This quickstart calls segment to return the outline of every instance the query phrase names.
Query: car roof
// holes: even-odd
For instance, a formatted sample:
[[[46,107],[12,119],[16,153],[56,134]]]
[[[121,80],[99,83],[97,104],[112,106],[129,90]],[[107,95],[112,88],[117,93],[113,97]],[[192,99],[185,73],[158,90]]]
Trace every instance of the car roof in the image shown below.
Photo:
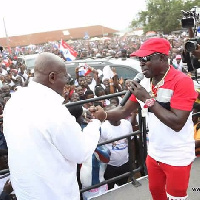
[[[35,58],[40,54],[31,54],[27,55],[22,55],[17,58],[20,58],[27,59],[31,58]]]

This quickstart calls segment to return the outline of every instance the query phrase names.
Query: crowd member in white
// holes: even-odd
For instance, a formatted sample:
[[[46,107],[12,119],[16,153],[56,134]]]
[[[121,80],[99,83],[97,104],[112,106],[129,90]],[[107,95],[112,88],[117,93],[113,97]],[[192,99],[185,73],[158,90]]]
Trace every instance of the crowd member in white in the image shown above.
[[[3,75],[7,75],[8,74],[7,70],[3,69],[6,67],[1,63],[0,68],[0,74]]]
[[[176,55],[175,59],[173,60],[173,64],[177,70],[181,71],[182,73],[183,69],[183,66],[182,59],[181,55]]]
[[[92,67],[91,67],[84,63],[85,64],[83,64],[79,66],[75,69],[76,76],[75,85],[80,85],[79,81],[78,80],[80,76],[85,76],[85,81],[86,79],[88,89],[92,90],[94,93],[95,87],[100,81],[99,77],[98,76],[98,71]]]
[[[104,145],[110,150],[111,154],[110,160],[106,168],[104,176],[106,180],[107,180],[120,175],[129,171],[129,167],[128,158],[129,158],[128,151],[128,142],[127,138],[123,138],[123,139],[107,144]],[[125,135],[132,133],[133,131],[131,123],[127,120],[123,119],[119,120],[107,120],[101,124],[101,133],[100,142],[102,142],[116,138]],[[128,176],[117,181],[110,183],[108,183],[108,189],[112,189],[113,188],[115,183],[120,186],[128,182]],[[110,106],[107,106],[106,110],[109,110],[117,107],[113,105],[108,105]]]
[[[24,63],[20,63],[18,67],[18,74],[22,79],[23,85],[25,83],[28,78],[29,77],[27,73],[26,66]]]
[[[95,88],[96,85],[98,85],[96,84],[100,82],[100,80],[98,76],[98,71],[95,69],[91,67],[89,69],[92,71],[90,73],[86,75],[86,80],[88,84],[88,86],[90,89],[91,90],[94,92]]]
[[[4,127],[4,132],[8,147],[10,175],[12,185],[18,200],[26,200],[30,199],[39,200],[78,200],[80,197],[79,189],[76,178],[76,169],[77,163],[81,163],[88,159],[93,153],[97,145],[99,138],[99,129],[101,124],[102,118],[92,120],[82,132],[81,128],[74,118],[63,104],[64,98],[61,96],[68,77],[64,61],[54,54],[45,52],[40,54],[35,61],[34,74],[34,79],[29,83],[28,87],[23,87],[18,89],[7,103],[3,113],[4,119],[3,123]]]

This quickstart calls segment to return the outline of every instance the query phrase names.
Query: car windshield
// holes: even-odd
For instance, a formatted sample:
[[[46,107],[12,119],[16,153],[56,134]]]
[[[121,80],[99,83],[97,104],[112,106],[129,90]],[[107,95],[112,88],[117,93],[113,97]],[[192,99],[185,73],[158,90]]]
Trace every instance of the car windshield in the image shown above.
[[[34,68],[35,58],[31,58],[26,60],[26,64],[27,68]]]

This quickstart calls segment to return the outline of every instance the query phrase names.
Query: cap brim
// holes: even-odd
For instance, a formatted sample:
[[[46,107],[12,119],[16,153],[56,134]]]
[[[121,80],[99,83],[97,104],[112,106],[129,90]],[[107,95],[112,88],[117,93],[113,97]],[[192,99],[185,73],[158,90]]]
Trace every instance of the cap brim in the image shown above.
[[[140,57],[144,57],[152,54],[156,52],[155,51],[143,50],[137,50],[137,51],[130,54],[131,57],[135,56]]]

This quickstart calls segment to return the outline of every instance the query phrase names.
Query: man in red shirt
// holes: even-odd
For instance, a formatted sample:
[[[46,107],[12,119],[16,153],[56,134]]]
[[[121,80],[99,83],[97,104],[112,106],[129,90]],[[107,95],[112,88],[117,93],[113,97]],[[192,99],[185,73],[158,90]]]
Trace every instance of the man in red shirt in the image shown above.
[[[132,95],[123,107],[120,106],[113,110],[105,112],[99,108],[92,108],[90,109],[95,117],[101,115],[110,120],[118,120],[126,117],[140,106],[146,115],[149,131],[149,136],[148,155],[146,161],[148,171],[149,183],[149,188],[154,200],[168,200],[176,199],[185,200],[187,197],[187,191],[191,166],[191,164],[195,157],[195,147],[193,135],[192,117],[191,112],[193,104],[197,97],[197,93],[195,92],[193,82],[190,77],[168,65],[168,55],[171,47],[169,42],[163,38],[151,38],[144,42],[141,46],[139,50],[131,54],[131,56],[135,56],[139,58],[141,68],[145,78],[139,83],[133,80],[129,89],[132,93]]]

